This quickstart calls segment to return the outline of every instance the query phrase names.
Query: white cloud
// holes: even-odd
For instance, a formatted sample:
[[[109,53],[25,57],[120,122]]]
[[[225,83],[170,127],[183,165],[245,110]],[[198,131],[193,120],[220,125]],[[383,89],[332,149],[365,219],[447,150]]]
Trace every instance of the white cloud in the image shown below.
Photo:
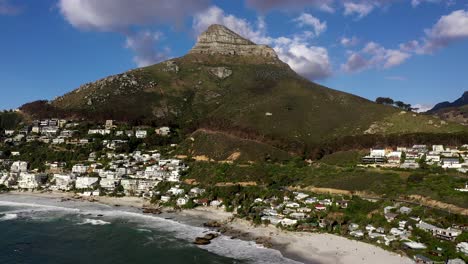
[[[124,30],[133,25],[142,25],[150,23],[167,22],[179,23],[183,21],[185,17],[195,12],[205,9],[209,4],[209,0],[188,1],[182,0],[82,0],[60,0],[58,5],[62,14],[69,23],[78,28],[109,31]]]
[[[299,26],[304,27],[308,26],[313,28],[315,36],[319,36],[322,33],[327,29],[327,25],[326,21],[322,22],[317,18],[307,13],[303,13],[293,21],[298,22]]]
[[[442,1],[440,0],[411,0],[411,5],[414,7],[416,7],[425,2],[430,3],[437,3]],[[450,0],[446,2],[448,3],[446,4],[450,5],[451,0],[450,2]]]
[[[349,56],[346,63],[342,65],[342,69],[346,72],[358,72],[362,70],[363,70],[369,66],[369,61],[360,54],[354,52],[349,55]]]
[[[415,108],[419,109],[416,112],[420,113],[429,111],[430,110],[436,105],[433,104],[415,104],[410,107]]]
[[[206,10],[197,14],[194,16],[193,27],[197,34],[203,31],[211,24],[220,24],[229,28],[242,36],[247,38],[259,44],[263,44],[270,45],[277,53],[279,58],[290,65],[291,68],[300,74],[308,78],[315,79],[321,79],[330,76],[332,73],[330,61],[327,49],[311,45],[307,43],[311,36],[311,32],[307,31],[302,32],[289,37],[283,36],[275,38],[268,36],[266,26],[262,18],[257,21],[256,25],[251,24],[247,20],[239,18],[230,14],[226,14],[223,10],[218,7],[214,6]]]
[[[345,37],[342,37],[340,41],[341,45],[345,47],[351,47],[357,45],[359,41],[358,38],[353,36],[354,37],[349,38]]]
[[[66,20],[76,28],[88,30],[107,31],[122,33],[126,39],[126,47],[135,53],[134,62],[139,66],[146,66],[160,61],[168,57],[169,50],[165,49],[160,49],[163,51],[157,51],[157,45],[160,38],[160,34],[144,30],[134,33],[129,29],[133,27],[138,27],[160,23],[182,24],[186,17],[209,6],[210,0],[187,1],[181,0],[76,0],[59,0],[58,6],[61,13]]]
[[[459,41],[464,39],[468,39],[468,11],[462,10],[456,10],[449,14],[441,17],[438,21],[432,28],[425,31],[426,35],[425,43],[423,49],[426,52],[430,53],[439,48],[445,47],[454,42]]]
[[[271,11],[269,10],[276,9],[289,10],[293,9],[300,10],[305,7],[314,7],[326,12],[334,12],[333,4],[335,0],[246,0],[246,4],[250,7],[262,12]]]
[[[342,65],[342,69],[348,72],[355,72],[360,71],[367,68],[381,68],[386,69],[391,68],[397,66],[401,64],[411,57],[411,54],[401,50],[397,49],[388,49],[375,42],[368,42],[365,46],[360,52],[351,52],[346,63]]]
[[[291,42],[283,44],[278,43],[273,47],[281,60],[282,60],[298,73],[311,79],[322,79],[330,76],[332,73],[330,62],[327,49],[320,47],[312,46],[292,40]]]
[[[135,52],[134,61],[139,67],[143,67],[155,64],[164,60],[168,58],[169,50],[165,49],[162,53],[156,50],[156,45],[158,41],[162,38],[163,34],[161,32],[141,31],[134,34],[127,36],[126,41],[126,48],[130,49]]]
[[[17,6],[11,4],[9,0],[0,0],[0,15],[16,15],[21,12],[21,7]]]
[[[344,5],[344,15],[352,15],[356,14],[358,18],[361,18],[368,15],[371,11],[372,12],[375,6],[375,3],[371,2],[345,2]]]

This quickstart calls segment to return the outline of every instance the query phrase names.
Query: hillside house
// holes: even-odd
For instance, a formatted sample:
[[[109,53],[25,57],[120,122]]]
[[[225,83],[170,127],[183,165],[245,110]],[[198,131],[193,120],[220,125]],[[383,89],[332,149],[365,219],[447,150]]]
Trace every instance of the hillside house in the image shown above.
[[[138,138],[143,139],[147,137],[147,131],[145,130],[137,130],[135,134],[135,137]]]
[[[42,180],[47,177],[46,175],[38,174],[34,174],[25,172],[21,172],[18,179],[18,188],[23,189],[35,189],[41,186],[42,184]]]
[[[97,186],[99,182],[99,178],[97,177],[77,177],[75,185],[76,189],[85,189],[94,188]]]
[[[460,235],[462,232],[461,230],[449,228],[446,229],[442,228],[420,221],[416,226],[417,227],[433,234],[433,236],[446,240],[452,241],[456,239],[456,237]]]
[[[108,191],[114,191],[115,189],[118,185],[120,181],[120,180],[115,179],[111,178],[101,178],[100,183],[101,188],[102,188]]]
[[[166,126],[158,128],[155,131],[156,134],[162,136],[168,136],[170,133],[170,128]]]
[[[14,173],[18,173],[25,172],[27,171],[28,163],[23,161],[17,161],[13,162],[10,168],[10,172]]]
[[[77,164],[72,167],[72,173],[79,174],[83,174],[87,173],[87,172],[89,168],[90,167],[82,164]]]
[[[69,174],[54,174],[53,179],[55,182],[55,188],[58,190],[66,191],[70,191],[74,186],[76,179],[77,178],[73,175]]]

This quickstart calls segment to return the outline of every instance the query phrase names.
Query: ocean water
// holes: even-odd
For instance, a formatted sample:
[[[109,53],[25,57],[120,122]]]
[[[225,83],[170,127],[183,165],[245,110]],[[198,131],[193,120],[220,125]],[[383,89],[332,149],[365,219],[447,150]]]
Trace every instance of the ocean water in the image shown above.
[[[13,195],[0,195],[0,264],[21,263],[47,264],[64,263],[110,263],[114,264],[163,263],[177,264],[204,263],[258,263],[263,264],[288,263],[299,263],[283,257],[279,251],[259,247],[253,242],[243,241],[222,236],[214,240],[208,246],[197,246],[192,244],[193,239],[209,231],[204,228],[190,223],[190,219],[182,221],[141,214],[138,210],[131,208],[117,208],[99,204],[67,201],[63,202],[53,199]]]

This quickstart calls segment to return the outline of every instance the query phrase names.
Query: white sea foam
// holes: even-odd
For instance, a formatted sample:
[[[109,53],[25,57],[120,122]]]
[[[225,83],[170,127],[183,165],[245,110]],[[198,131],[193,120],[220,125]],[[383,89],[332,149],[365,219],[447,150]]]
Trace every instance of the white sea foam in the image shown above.
[[[4,221],[13,220],[18,218],[18,215],[13,213],[8,213],[4,214],[1,218],[0,216],[0,221]]]
[[[152,231],[148,229],[140,228],[138,228],[137,231],[145,233],[151,233]]]
[[[117,209],[113,207],[83,202],[61,202],[51,199],[38,199],[7,197],[1,197],[0,206],[5,206],[14,207],[16,211],[52,211],[63,211],[67,213],[78,214],[103,215],[106,219],[126,219],[133,223],[138,224],[140,232],[147,232],[153,229],[168,232],[176,239],[181,239],[186,241],[191,244],[195,237],[201,236],[210,230],[206,228],[180,223],[171,219],[165,219],[157,216],[141,214],[138,210],[130,208],[123,208]],[[273,249],[261,248],[254,242],[234,239],[222,235],[215,239],[208,245],[199,247],[215,254],[249,262],[249,263],[268,264],[297,264],[298,262],[283,257],[279,251]],[[80,225],[107,225],[111,223],[97,219],[86,218]]]
[[[110,224],[110,222],[102,221],[104,220],[94,219],[90,219],[86,218],[88,219],[84,219],[84,221],[78,224],[81,225],[88,225],[86,224],[95,225],[105,225]]]

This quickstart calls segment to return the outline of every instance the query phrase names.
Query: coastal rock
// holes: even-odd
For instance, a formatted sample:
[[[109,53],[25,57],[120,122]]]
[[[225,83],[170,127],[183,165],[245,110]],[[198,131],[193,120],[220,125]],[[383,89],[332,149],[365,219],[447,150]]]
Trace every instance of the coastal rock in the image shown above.
[[[239,56],[258,56],[272,58],[277,58],[277,55],[273,49],[265,45],[257,45],[249,40],[246,39],[225,27],[221,25],[211,25],[206,31],[199,36],[196,44],[189,53],[190,54],[226,55]]]
[[[216,221],[210,221],[208,222],[207,222],[203,224],[205,227],[218,228],[222,226],[222,224],[220,222]]]
[[[203,238],[209,240],[211,240],[218,237],[218,234],[214,233],[210,233],[206,234]]]
[[[211,243],[210,240],[203,237],[197,237],[194,242],[194,244],[199,245],[207,245]]]
[[[143,213],[148,214],[154,214],[158,215],[162,213],[160,209],[154,208],[144,208],[143,211]]]

